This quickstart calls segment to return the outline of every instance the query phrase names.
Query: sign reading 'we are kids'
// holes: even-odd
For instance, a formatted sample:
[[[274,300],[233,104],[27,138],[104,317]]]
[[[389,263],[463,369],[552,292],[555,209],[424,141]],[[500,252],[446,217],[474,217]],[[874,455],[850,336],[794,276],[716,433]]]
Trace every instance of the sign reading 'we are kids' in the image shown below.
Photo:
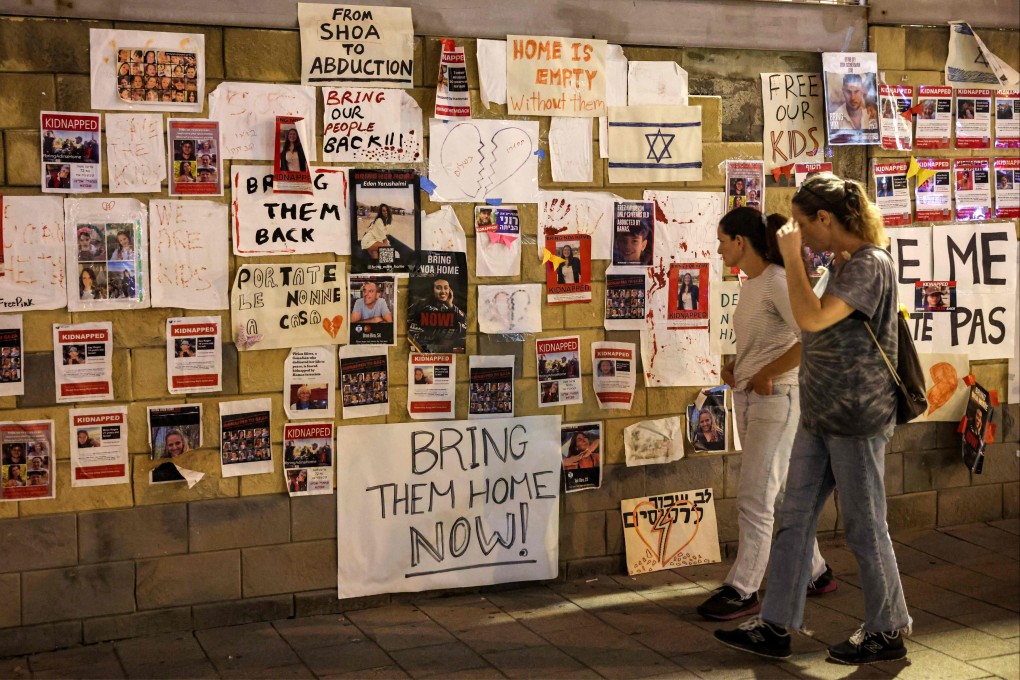
[[[594,117],[607,115],[605,63],[607,48],[607,41],[539,36],[525,36],[509,35],[507,39],[507,98],[510,115],[540,115],[574,117]]]

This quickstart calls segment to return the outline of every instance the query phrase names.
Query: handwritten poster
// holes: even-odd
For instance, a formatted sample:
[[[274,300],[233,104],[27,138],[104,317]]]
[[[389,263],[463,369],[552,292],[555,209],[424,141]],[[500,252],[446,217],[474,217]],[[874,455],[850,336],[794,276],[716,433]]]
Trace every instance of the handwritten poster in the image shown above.
[[[969,389],[964,380],[970,373],[969,357],[965,354],[918,354],[925,381],[925,389],[928,402],[928,409],[912,422],[946,422],[959,423],[964,414],[967,405]]]
[[[507,88],[508,112],[513,115],[535,115],[585,117],[596,117],[607,113],[605,68],[607,41],[557,37],[509,35],[506,42],[507,56]]]
[[[323,118],[323,160],[327,162],[356,163],[376,162],[383,163],[417,163],[423,160],[422,112],[416,101],[405,91],[387,88],[323,88],[324,111]]]
[[[766,173],[791,164],[816,162],[822,158],[825,138],[825,110],[823,100],[823,83],[820,73],[761,73],[764,127],[763,132],[764,168]]]
[[[539,125],[537,121],[474,119],[468,122],[448,123],[432,119],[430,124],[429,178],[436,186],[431,196],[432,202],[483,202],[489,199],[498,199],[506,203],[536,203],[538,195],[538,177]]]
[[[298,116],[313,121],[316,115],[316,88],[297,85],[241,82],[222,82],[209,96],[209,118],[220,123],[223,158],[237,160],[273,160],[275,151],[275,121],[277,116]],[[310,145],[306,152],[309,161],[317,161],[317,145]]]
[[[740,281],[718,281],[713,283],[710,293],[710,350],[713,355],[736,354],[736,340],[734,326],[734,315],[739,299]]]
[[[205,35],[201,33],[180,33],[94,28],[89,30],[90,40],[90,63],[91,109],[98,110],[202,112],[205,96]]]
[[[108,113],[106,117],[107,158],[110,193],[157,193],[161,191],[161,184],[166,178],[163,138],[163,120],[161,114],[145,113]]]
[[[508,285],[478,285],[479,332],[490,334],[510,334],[537,333],[542,331],[542,288],[540,284],[512,284]]]
[[[283,195],[273,192],[273,174],[270,167],[233,165],[231,182],[232,196],[232,226],[235,255],[253,256],[260,255],[324,253],[350,254],[350,232],[347,171],[343,168],[312,166],[311,171],[313,192],[311,196],[299,195]]]
[[[149,202],[149,218],[151,259],[151,302],[153,307],[173,307],[197,310],[216,310],[229,308],[229,243],[228,209],[225,204],[201,200],[178,201],[154,200]]]
[[[633,183],[698,181],[702,180],[702,112],[700,106],[632,106],[611,108],[609,112],[609,182],[614,183]]]
[[[632,575],[673,568],[719,562],[721,558],[713,490],[707,488],[648,497],[622,500],[621,507],[628,573]]]
[[[560,419],[556,416],[339,427],[337,460],[338,564],[338,595],[341,599],[391,592],[407,592],[553,578],[557,575],[559,536]],[[372,456],[341,442],[373,441]],[[415,484],[416,493],[406,501],[405,485]]]
[[[348,336],[346,271],[342,263],[298,263],[255,265],[243,265],[238,268],[231,295],[231,306],[233,338],[240,351],[321,345],[346,344]]]
[[[65,241],[63,201],[60,197],[8,196],[1,201],[3,257],[0,266],[0,310],[6,312],[22,310],[50,310],[64,308],[67,303],[65,280]]]
[[[332,5],[312,3],[298,3],[298,21],[300,29],[302,65],[301,73],[303,85],[353,85],[371,87],[409,88],[413,86],[413,30],[411,9],[402,7],[374,7],[350,5]]]

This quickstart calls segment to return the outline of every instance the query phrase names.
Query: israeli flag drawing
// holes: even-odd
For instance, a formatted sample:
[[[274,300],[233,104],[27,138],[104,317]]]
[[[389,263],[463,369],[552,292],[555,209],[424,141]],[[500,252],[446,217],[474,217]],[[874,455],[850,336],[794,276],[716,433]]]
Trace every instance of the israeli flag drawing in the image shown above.
[[[700,106],[648,106],[609,107],[609,182],[614,183],[634,183],[700,181],[702,177],[702,112]]]
[[[985,44],[966,22],[952,20],[950,27],[949,53],[945,66],[945,74],[946,84],[955,87],[972,88],[978,86],[987,86],[998,89],[1015,88],[1020,82],[1020,74],[987,48]]]

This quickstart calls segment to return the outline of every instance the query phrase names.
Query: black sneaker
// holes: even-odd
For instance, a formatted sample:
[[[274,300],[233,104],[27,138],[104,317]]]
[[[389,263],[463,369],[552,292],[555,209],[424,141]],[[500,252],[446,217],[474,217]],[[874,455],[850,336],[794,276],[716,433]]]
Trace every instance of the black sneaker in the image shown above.
[[[758,617],[754,617],[731,631],[719,630],[715,631],[714,637],[727,646],[769,658],[785,659],[791,657],[791,635],[781,626],[770,624]]]
[[[812,597],[836,591],[838,588],[838,584],[834,578],[831,567],[826,564],[826,568],[822,575],[809,582],[807,589],[807,596]]]
[[[898,660],[906,657],[907,653],[902,634],[898,632],[890,633],[873,633],[865,631],[862,626],[846,641],[828,648],[829,657],[837,662],[850,665],[864,665],[884,661]]]
[[[739,592],[730,585],[724,585],[715,591],[713,595],[703,603],[696,608],[697,613],[706,619],[724,621],[730,620],[744,616],[758,613],[761,606],[757,592],[742,600]]]

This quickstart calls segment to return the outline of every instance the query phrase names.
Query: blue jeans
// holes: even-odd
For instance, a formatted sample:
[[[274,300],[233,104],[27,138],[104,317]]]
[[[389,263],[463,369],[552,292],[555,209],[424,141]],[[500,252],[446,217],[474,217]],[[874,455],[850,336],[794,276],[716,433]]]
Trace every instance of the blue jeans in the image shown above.
[[[743,448],[737,498],[739,538],[737,557],[724,582],[737,590],[743,599],[758,591],[766,572],[773,538],[774,515],[780,504],[788,472],[792,445],[800,417],[798,385],[775,385],[770,396],[737,390],[733,391],[734,419]],[[814,541],[812,551],[812,579],[825,573],[826,565]]]
[[[893,430],[867,437],[821,436],[811,434],[800,427],[794,440],[784,500],[779,514],[780,528],[776,538],[761,615],[765,621],[802,630],[807,586],[811,576],[812,551],[818,519],[825,503],[834,488],[838,490],[847,541],[857,560],[865,599],[864,629],[869,632],[889,632],[909,629],[911,622],[907,609],[887,523],[884,478],[885,446]]]

